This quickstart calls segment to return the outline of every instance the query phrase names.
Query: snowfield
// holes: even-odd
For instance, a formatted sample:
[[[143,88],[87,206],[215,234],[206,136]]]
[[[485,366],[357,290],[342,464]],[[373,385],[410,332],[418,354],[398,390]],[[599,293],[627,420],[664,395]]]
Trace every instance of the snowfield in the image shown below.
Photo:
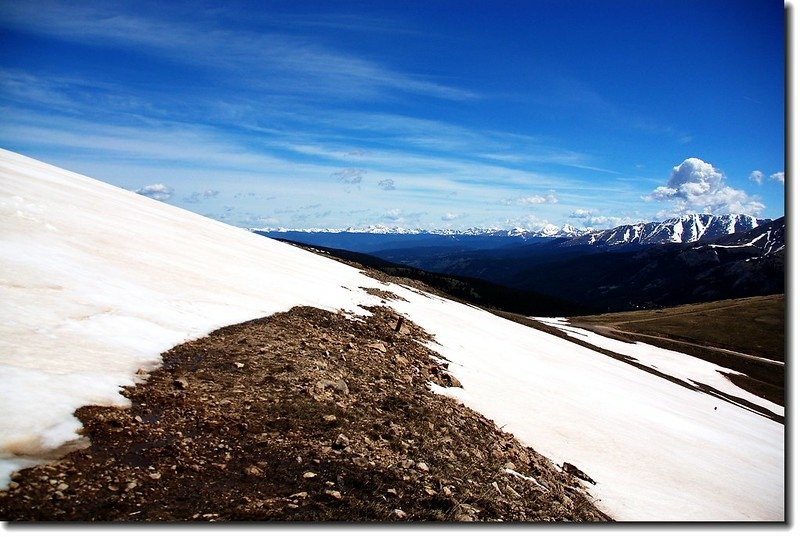
[[[0,431],[0,482],[4,487],[12,470],[40,461],[63,443],[77,439],[80,424],[71,413],[82,404],[125,404],[118,387],[138,381],[137,370],[157,367],[160,353],[185,340],[200,337],[217,328],[302,305],[367,314],[360,306],[381,302],[360,287],[385,288],[409,301],[392,301],[390,305],[436,337],[431,347],[451,361],[450,370],[463,384],[463,389],[431,387],[477,410],[556,463],[571,462],[598,482],[588,487],[601,509],[618,520],[780,521],[784,519],[784,425],[714,397],[685,388],[558,337],[496,317],[484,311],[392,284],[380,283],[343,264],[0,149]],[[702,373],[704,383],[728,381],[703,362],[684,355],[668,357],[651,358],[658,368],[672,367],[674,376],[689,378]],[[760,406],[783,412],[756,398]]]

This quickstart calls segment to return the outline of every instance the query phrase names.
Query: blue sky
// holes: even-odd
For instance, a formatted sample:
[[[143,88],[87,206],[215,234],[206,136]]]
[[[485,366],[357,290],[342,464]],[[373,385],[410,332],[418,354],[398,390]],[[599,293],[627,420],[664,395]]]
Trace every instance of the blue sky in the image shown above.
[[[693,212],[745,212],[770,219],[784,215],[784,4],[771,0],[485,0],[183,2],[0,2],[0,146],[238,226],[303,228],[381,225],[430,228],[521,227],[536,229],[547,223],[599,228]]]

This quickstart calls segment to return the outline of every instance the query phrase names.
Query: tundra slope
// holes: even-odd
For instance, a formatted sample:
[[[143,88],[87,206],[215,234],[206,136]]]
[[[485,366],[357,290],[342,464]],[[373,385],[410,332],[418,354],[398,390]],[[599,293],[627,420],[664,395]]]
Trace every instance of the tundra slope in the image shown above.
[[[51,450],[79,438],[80,423],[71,414],[82,405],[128,405],[118,387],[135,384],[139,368],[155,369],[160,363],[159,355],[177,344],[203,336],[222,326],[268,316],[301,305],[366,317],[381,301],[430,335],[429,350],[448,362],[450,372],[463,387],[430,387],[434,392],[451,396],[502,426],[504,430],[551,460],[571,462],[597,481],[588,487],[603,511],[618,520],[784,520],[784,429],[781,424],[705,394],[690,390],[563,339],[496,317],[482,310],[391,283],[379,282],[348,266],[6,151],[0,154],[0,211],[2,238],[0,244],[2,379],[0,424],[1,452],[7,472],[48,456]],[[364,289],[380,289],[399,297],[387,300]]]

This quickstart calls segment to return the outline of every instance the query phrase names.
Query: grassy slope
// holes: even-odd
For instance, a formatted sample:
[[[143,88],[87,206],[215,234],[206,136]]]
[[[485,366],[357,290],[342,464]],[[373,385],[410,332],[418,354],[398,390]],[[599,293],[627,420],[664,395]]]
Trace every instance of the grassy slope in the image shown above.
[[[720,301],[653,310],[607,314],[594,316],[575,317],[570,320],[574,323],[604,326],[626,331],[672,338],[678,340],[726,349],[784,362],[785,346],[785,295],[766,296]]]
[[[742,375],[729,375],[730,380],[739,386],[778,404],[784,404],[785,371],[783,365],[760,362],[711,349],[714,347],[783,362],[785,358],[785,296],[781,294],[688,305],[663,309],[570,318],[573,324],[596,330],[604,335],[613,335],[634,339],[698,357],[721,366],[738,371]],[[652,339],[648,336],[668,337],[671,341]],[[628,332],[623,334],[611,330]]]

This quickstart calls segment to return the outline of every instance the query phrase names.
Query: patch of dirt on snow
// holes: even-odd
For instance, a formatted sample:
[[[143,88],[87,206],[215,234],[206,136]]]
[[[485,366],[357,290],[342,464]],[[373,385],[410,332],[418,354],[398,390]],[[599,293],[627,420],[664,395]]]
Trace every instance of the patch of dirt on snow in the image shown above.
[[[372,316],[355,319],[309,307],[297,307],[287,312],[225,328],[164,353],[164,366],[150,374],[149,379],[122,392],[133,402],[130,408],[84,407],[76,411],[92,444],[88,448],[72,452],[59,461],[16,472],[8,491],[0,491],[0,520],[160,521],[295,520],[303,521],[485,521],[609,521],[594,505],[577,479],[499,429],[492,422],[450,398],[433,394],[426,383],[459,386],[443,362],[420,343],[430,338],[408,319],[399,324],[396,312],[386,307],[371,308]]]

